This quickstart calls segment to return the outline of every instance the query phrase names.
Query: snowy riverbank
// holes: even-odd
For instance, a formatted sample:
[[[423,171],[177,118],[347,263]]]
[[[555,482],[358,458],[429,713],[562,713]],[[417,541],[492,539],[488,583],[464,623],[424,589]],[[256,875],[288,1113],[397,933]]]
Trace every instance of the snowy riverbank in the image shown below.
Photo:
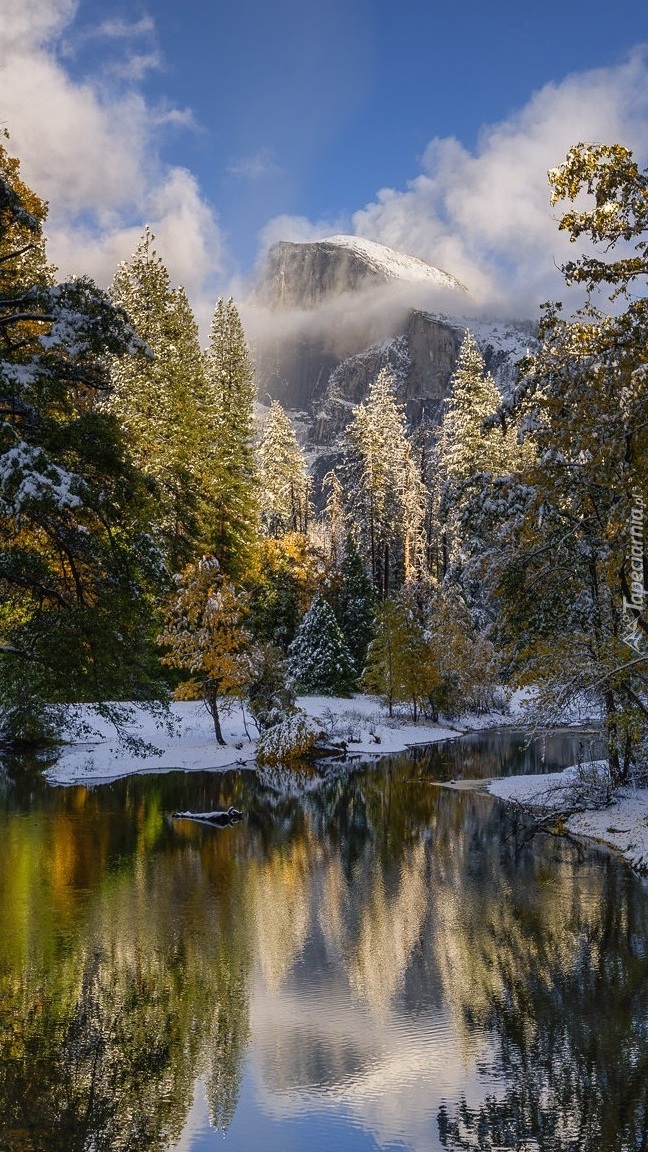
[[[250,718],[237,707],[223,717],[223,731],[227,744],[220,748],[215,741],[211,719],[200,702],[176,702],[171,705],[172,732],[165,730],[145,709],[135,708],[129,731],[158,750],[141,757],[122,746],[112,726],[79,707],[76,718],[86,719],[94,731],[90,737],[62,745],[56,762],[46,770],[46,778],[55,785],[98,784],[132,774],[175,770],[192,771],[207,770],[218,771],[237,766],[253,767],[256,753],[256,731]],[[346,742],[350,756],[385,755],[401,752],[414,745],[429,744],[456,738],[468,732],[513,723],[520,716],[514,700],[507,716],[495,712],[480,717],[468,716],[453,724],[414,724],[403,715],[390,718],[378,698],[358,695],[352,698],[302,697],[297,701],[308,716],[320,722],[323,730],[332,739]],[[648,871],[648,789],[627,789],[619,792],[610,808],[573,815],[566,821],[569,832],[599,841],[616,850],[637,869]],[[564,806],[565,790],[575,781],[575,767],[554,774],[510,777],[489,781],[487,791],[500,799],[547,808]]]
[[[609,807],[574,814],[565,821],[565,826],[572,834],[588,838],[608,846],[620,854],[637,870],[644,873],[648,872],[648,788],[627,787],[617,791]],[[578,768],[570,767],[558,773],[544,775],[520,776],[494,780],[488,783],[488,793],[503,800],[531,806],[536,809],[557,810],[568,806],[569,794],[578,777]]]
[[[62,745],[57,761],[46,771],[46,777],[52,784],[99,783],[132,774],[178,769],[186,771],[217,770],[254,764],[256,752],[256,731],[250,717],[237,707],[221,719],[226,746],[216,744],[211,719],[200,702],[174,702],[171,706],[172,732],[156,724],[155,718],[144,709],[135,708],[129,731],[158,750],[153,754],[138,756],[124,747],[112,726],[79,708],[76,716],[88,721],[93,730],[91,737]],[[321,722],[322,730],[334,740],[345,741],[351,755],[377,755],[401,752],[411,745],[432,743],[456,737],[464,732],[511,721],[500,714],[468,718],[458,725],[413,724],[402,716],[389,717],[376,697],[356,696],[352,698],[300,697],[297,702],[309,717]]]

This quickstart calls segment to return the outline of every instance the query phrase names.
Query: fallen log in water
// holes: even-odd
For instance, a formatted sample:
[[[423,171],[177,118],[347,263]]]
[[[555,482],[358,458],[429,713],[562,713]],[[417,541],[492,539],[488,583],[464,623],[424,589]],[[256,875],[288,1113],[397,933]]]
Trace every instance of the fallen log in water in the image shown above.
[[[193,812],[189,811],[172,813],[172,819],[186,819],[201,822],[220,827],[230,826],[237,823],[242,820],[242,813],[231,805],[227,810],[218,810],[210,812]]]

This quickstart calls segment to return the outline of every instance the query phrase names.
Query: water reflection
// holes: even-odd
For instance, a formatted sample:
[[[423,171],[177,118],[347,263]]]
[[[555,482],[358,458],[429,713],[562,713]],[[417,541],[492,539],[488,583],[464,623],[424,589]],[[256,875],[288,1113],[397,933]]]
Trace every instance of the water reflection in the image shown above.
[[[648,904],[644,884],[608,856],[578,854],[568,842],[539,838],[521,850],[505,809],[484,795],[438,788],[434,779],[492,773],[496,760],[513,768],[533,753],[488,735],[428,755],[337,767],[328,777],[279,790],[275,778],[257,782],[252,773],[134,778],[100,788],[48,789],[33,779],[5,787],[0,878],[0,1150],[213,1149],[331,1148],[496,1149],[614,1152],[647,1147]],[[169,819],[177,808],[211,809],[232,803],[247,814],[243,824],[222,830]],[[542,766],[574,756],[574,747],[545,748]]]

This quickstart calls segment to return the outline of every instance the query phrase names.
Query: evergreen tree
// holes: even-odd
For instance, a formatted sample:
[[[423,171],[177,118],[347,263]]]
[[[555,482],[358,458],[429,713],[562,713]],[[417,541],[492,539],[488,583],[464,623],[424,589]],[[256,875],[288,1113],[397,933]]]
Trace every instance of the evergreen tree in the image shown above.
[[[352,657],[354,665],[360,675],[365,665],[368,646],[373,634],[375,595],[373,584],[353,537],[349,535],[345,537],[341,563],[337,571],[333,571],[328,599]]]
[[[220,299],[217,303],[211,327],[207,361],[211,408],[218,432],[218,444],[213,466],[211,499],[213,504],[213,525],[211,530],[210,547],[219,560],[224,571],[233,578],[243,576],[251,564],[258,541],[258,480],[254,448],[254,404],[256,393],[253,370],[239,314],[232,299],[225,301]]]
[[[154,482],[158,505],[156,523],[170,567],[174,570],[193,556],[205,540],[207,510],[207,471],[215,450],[216,428],[205,398],[208,390],[204,359],[200,347],[197,326],[184,290],[172,287],[169,274],[153,246],[154,237],[148,229],[130,261],[121,264],[110,289],[115,302],[126,311],[143,343],[136,355],[115,362],[112,373],[112,389],[107,408],[117,416],[138,466]]]
[[[460,483],[479,472],[501,473],[504,465],[501,428],[484,429],[484,421],[498,410],[501,398],[492,376],[486,372],[483,358],[470,331],[466,331],[457,363],[450,382],[450,391],[443,418],[443,439],[442,460],[445,477],[451,482],[455,491]]]
[[[306,694],[347,695],[353,691],[356,675],[351,655],[332,611],[321,595],[317,594],[311,606],[303,619],[296,636],[289,648],[289,669],[297,691]]]
[[[327,546],[331,568],[336,568],[342,554],[343,543],[347,535],[346,526],[347,519],[344,504],[344,488],[335,470],[334,468],[323,477],[322,488],[326,495],[326,503],[324,513],[325,529],[327,536]]]
[[[347,430],[342,471],[347,512],[355,528],[362,552],[367,557],[376,589],[386,596],[391,584],[402,579],[404,563],[404,542],[407,529],[404,498],[407,468],[407,445],[404,409],[396,402],[394,379],[384,368],[372,383],[366,402],[357,406]]]
[[[426,531],[426,524],[428,509],[428,496],[423,471],[413,451],[412,442],[407,440],[403,481],[403,574],[405,583],[428,570],[428,543]]]
[[[97,402],[108,390],[110,357],[138,354],[141,343],[105,294],[86,278],[57,285],[47,261],[42,230],[47,211],[43,202],[20,181],[18,162],[0,145],[0,604],[0,707],[4,738],[36,737],[49,716],[56,723],[58,704],[70,700],[105,701],[150,697],[161,692],[151,654],[152,597],[159,586],[159,558],[147,532],[147,490],[125,456],[116,422]]]
[[[477,558],[477,574],[483,578],[502,611],[500,632],[516,682],[536,685],[545,719],[557,718],[571,701],[585,697],[605,715],[613,781],[625,780],[648,729],[645,585],[644,509],[648,496],[648,399],[647,395],[648,299],[640,291],[648,273],[647,249],[648,209],[648,173],[640,173],[630,153],[619,145],[575,146],[564,165],[550,174],[554,202],[589,192],[594,205],[566,212],[561,222],[573,241],[583,233],[610,252],[619,241],[625,245],[619,258],[584,257],[565,266],[567,282],[578,281],[597,294],[607,284],[629,300],[626,309],[606,315],[590,302],[571,320],[563,319],[559,304],[547,308],[542,324],[540,353],[528,362],[512,407],[536,453],[521,474],[492,483],[467,509],[468,524],[499,545]]]
[[[483,358],[471,333],[466,331],[451,385],[437,445],[438,476],[434,485],[436,530],[440,554],[436,571],[446,583],[460,588],[475,622],[483,627],[493,620],[493,610],[487,605],[481,581],[469,578],[466,558],[488,550],[494,542],[478,532],[474,523],[469,530],[464,514],[466,506],[482,483],[480,477],[516,473],[533,454],[530,443],[519,445],[517,424],[510,420],[504,430],[496,415],[502,401],[492,377],[486,372]]]
[[[311,483],[304,455],[297,441],[290,419],[277,401],[272,401],[259,448],[259,479],[261,514],[262,523],[270,536],[281,536],[288,532],[306,532],[309,516]]]

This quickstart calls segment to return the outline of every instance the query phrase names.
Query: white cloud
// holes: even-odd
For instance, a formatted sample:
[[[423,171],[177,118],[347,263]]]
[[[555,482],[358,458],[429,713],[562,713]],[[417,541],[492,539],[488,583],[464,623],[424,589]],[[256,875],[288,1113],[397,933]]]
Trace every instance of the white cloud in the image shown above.
[[[94,29],[88,31],[83,35],[87,38],[103,38],[115,40],[127,40],[153,35],[155,31],[155,25],[150,16],[144,16],[136,21],[129,21],[119,18],[110,19],[104,21]]]
[[[508,310],[533,312],[541,300],[564,294],[563,280],[556,266],[575,253],[555,223],[559,207],[550,209],[547,170],[561,163],[571,145],[579,141],[618,141],[633,149],[637,158],[645,160],[648,119],[648,71],[645,50],[636,50],[624,64],[570,76],[559,84],[549,84],[533,95],[525,107],[503,122],[485,128],[473,154],[452,138],[432,140],[423,156],[423,172],[408,185],[407,191],[382,190],[374,201],[353,216],[355,233],[409,252],[457,275],[470,289],[478,305]]]
[[[223,242],[213,208],[201,197],[195,178],[184,169],[163,164],[159,152],[160,130],[169,125],[185,128],[193,126],[190,111],[149,105],[135,85],[154,60],[155,52],[132,52],[134,41],[153,32],[150,20],[105,23],[96,29],[97,37],[124,44],[123,64],[112,62],[107,74],[82,82],[73,79],[62,64],[57,51],[63,36],[72,30],[77,6],[73,0],[3,0],[0,17],[0,108],[10,135],[10,150],[20,157],[24,180],[51,203],[48,223],[49,253],[63,275],[88,273],[104,284],[111,279],[118,262],[131,254],[146,223],[150,223],[157,236],[157,246],[175,281],[183,281],[201,312],[213,303],[213,280],[223,265]]]
[[[263,148],[254,154],[231,161],[227,168],[227,173],[239,179],[256,180],[281,173],[281,168],[277,163],[273,153],[269,148]]]
[[[579,141],[618,141],[633,149],[638,160],[645,163],[648,134],[648,71],[646,50],[636,49],[622,65],[571,75],[559,84],[548,84],[505,121],[484,128],[473,153],[454,138],[432,139],[423,156],[421,173],[403,190],[383,188],[372,202],[354,214],[353,222],[311,221],[303,217],[279,216],[267,223],[259,239],[262,253],[275,240],[311,241],[336,232],[349,231],[414,255],[457,276],[470,290],[474,309],[533,316],[542,300],[564,296],[564,284],[558,266],[575,251],[557,227],[558,209],[550,208],[547,170],[561,163],[571,145]]]
[[[149,72],[163,70],[163,58],[157,46],[155,25],[150,16],[143,16],[140,20],[130,21],[119,18],[108,19],[99,24],[79,30],[72,24],[71,34],[56,47],[63,58],[74,59],[78,57],[80,50],[89,44],[98,44],[104,51],[105,56],[101,68],[101,75],[112,80],[121,80],[132,83],[141,82]],[[114,54],[112,60],[109,54],[112,50]]]
[[[347,233],[350,225],[349,218],[342,216],[312,221],[306,217],[286,214],[274,217],[264,226],[259,235],[260,250],[263,255],[271,245],[280,240],[298,243],[305,243],[315,241],[333,235]]]

